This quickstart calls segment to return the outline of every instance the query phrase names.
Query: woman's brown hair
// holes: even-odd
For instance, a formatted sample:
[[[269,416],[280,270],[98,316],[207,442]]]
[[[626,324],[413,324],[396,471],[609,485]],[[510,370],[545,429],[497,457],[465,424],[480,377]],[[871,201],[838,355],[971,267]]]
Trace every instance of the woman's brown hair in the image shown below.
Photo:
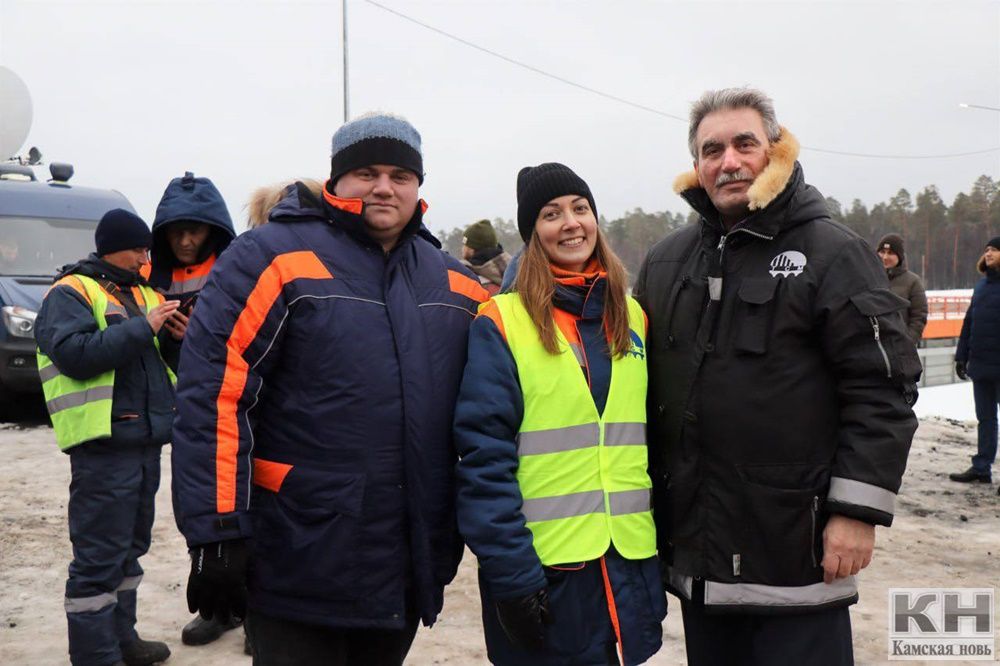
[[[559,353],[558,342],[552,310],[556,283],[550,267],[550,262],[537,236],[537,232],[533,231],[532,236],[523,253],[517,271],[514,289],[519,295],[531,319],[536,327],[545,350],[552,354]],[[605,291],[603,316],[605,329],[609,336],[609,347],[613,357],[621,358],[630,350],[631,343],[626,296],[627,284],[627,273],[621,261],[615,254],[598,227],[594,255],[607,275],[607,286]]]

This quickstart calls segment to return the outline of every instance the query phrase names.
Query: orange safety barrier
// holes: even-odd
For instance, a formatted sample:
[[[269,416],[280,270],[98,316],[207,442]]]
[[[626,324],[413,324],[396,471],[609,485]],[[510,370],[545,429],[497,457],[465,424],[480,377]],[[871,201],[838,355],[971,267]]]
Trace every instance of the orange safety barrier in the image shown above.
[[[950,290],[941,292],[927,291],[928,307],[928,321],[923,333],[923,339],[957,338],[960,334],[966,312],[971,301],[972,290]]]

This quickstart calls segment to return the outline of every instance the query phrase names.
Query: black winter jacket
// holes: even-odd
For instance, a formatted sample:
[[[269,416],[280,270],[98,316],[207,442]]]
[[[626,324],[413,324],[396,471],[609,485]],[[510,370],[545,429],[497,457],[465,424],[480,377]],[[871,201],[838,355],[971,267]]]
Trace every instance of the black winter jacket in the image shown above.
[[[966,313],[956,352],[956,361],[968,363],[968,376],[974,380],[996,381],[1000,378],[1000,273],[988,268],[985,275],[975,286],[970,305]]]
[[[137,315],[126,318],[116,314],[108,316],[108,328],[100,332],[90,304],[70,286],[57,285],[45,296],[36,321],[36,339],[40,350],[47,355],[62,373],[76,379],[85,380],[114,368],[115,372],[112,408],[112,435],[110,440],[100,440],[100,445],[130,446],[161,445],[170,441],[174,410],[174,389],[155,345],[151,329],[145,318]],[[129,289],[141,281],[137,275],[108,264],[94,254],[86,259],[62,269],[56,279],[73,274],[89,276],[101,283],[111,282],[122,290],[115,293],[119,300],[130,298]],[[163,328],[158,336],[163,358],[175,370],[180,347]]]
[[[692,578],[704,578],[706,607],[750,612],[790,612],[847,605],[857,600],[854,577],[823,584],[821,536],[828,516],[834,513],[889,526],[916,421],[911,409],[920,365],[898,312],[906,304],[889,291],[885,271],[867,244],[849,229],[830,220],[822,194],[804,182],[793,136],[785,134],[755,185],[773,183],[771,192],[749,191],[759,210],[726,234],[712,203],[695,179],[679,180],[681,195],[701,214],[701,222],[675,231],[651,249],[634,289],[649,318],[649,443],[660,554],[670,562],[670,585],[675,592],[690,596]]]

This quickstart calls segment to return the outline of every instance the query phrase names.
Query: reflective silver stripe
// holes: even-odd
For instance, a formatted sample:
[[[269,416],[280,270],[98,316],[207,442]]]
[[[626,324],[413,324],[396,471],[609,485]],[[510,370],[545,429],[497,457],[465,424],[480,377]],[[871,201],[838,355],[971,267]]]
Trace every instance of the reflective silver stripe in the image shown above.
[[[691,600],[692,594],[692,584],[693,580],[691,576],[684,575],[677,572],[671,567],[669,569],[669,583],[675,590],[682,593],[689,600]]]
[[[128,318],[128,314],[124,307],[119,306],[109,302],[105,310],[105,316],[114,314]]]
[[[74,392],[51,399],[46,404],[49,414],[52,415],[66,409],[77,407],[95,401],[113,398],[113,386],[100,386],[80,391]]]
[[[822,582],[803,586],[776,586],[746,583],[733,584],[710,581],[705,581],[705,605],[769,606],[781,607],[794,606],[814,606],[848,599],[857,594],[857,582],[855,576],[849,576],[827,584]]]
[[[98,611],[109,606],[117,603],[117,596],[112,593],[102,593],[95,596],[75,598],[66,597],[64,600],[64,608],[66,613],[77,613]]]
[[[517,450],[519,456],[533,455],[580,449],[597,446],[599,441],[599,426],[595,423],[569,427],[518,433],[517,438]]]
[[[40,378],[43,383],[62,375],[54,364],[49,365],[38,369]]]
[[[568,343],[578,363],[582,367],[586,367],[586,363],[581,346],[576,343]]]
[[[137,589],[141,581],[143,576],[141,575],[128,577],[124,578],[121,584],[116,588],[116,592],[128,591]]]
[[[522,512],[527,522],[534,522],[558,519],[603,512],[604,508],[604,494],[602,490],[596,490],[559,496],[529,499],[524,500],[522,507]]]
[[[172,282],[165,292],[169,295],[181,294],[186,292],[200,290],[207,283],[208,275],[206,275],[189,279],[181,282]]]
[[[605,438],[604,442],[605,446],[636,445],[645,445],[646,441],[646,423],[608,423],[605,427]]]
[[[644,512],[650,510],[650,489],[639,489],[635,490],[623,491],[609,493],[609,500],[610,514],[613,516],[630,514]]]
[[[837,477],[832,477],[827,500],[868,507],[893,515],[896,494],[881,487],[853,480]]]

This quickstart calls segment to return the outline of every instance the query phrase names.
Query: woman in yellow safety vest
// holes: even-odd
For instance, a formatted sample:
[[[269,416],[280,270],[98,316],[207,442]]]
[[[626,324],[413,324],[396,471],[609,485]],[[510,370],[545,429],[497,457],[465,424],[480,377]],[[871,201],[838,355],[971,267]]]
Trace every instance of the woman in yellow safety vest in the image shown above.
[[[469,356],[456,409],[455,434],[459,454],[457,506],[460,530],[477,559],[488,658],[495,664],[635,664],[644,662],[660,648],[666,602],[656,557],[646,450],[646,320],[638,304],[627,295],[626,271],[598,228],[594,199],[587,184],[564,164],[548,163],[522,169],[517,178],[518,228],[526,244],[512,290],[484,304],[470,330]]]

